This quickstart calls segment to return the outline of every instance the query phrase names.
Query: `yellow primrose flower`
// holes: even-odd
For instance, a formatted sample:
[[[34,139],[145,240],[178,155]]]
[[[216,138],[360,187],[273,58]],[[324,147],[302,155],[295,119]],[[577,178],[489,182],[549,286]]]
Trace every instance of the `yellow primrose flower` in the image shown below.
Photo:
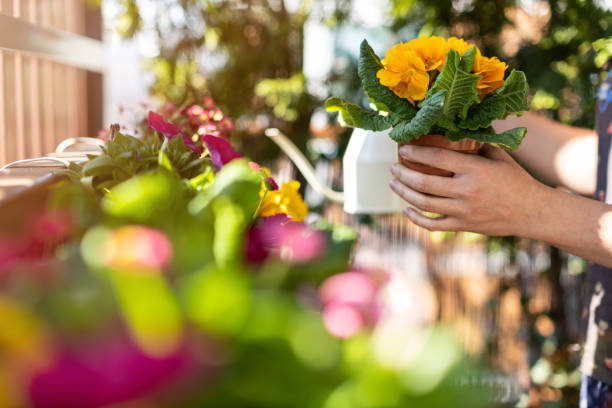
[[[258,214],[262,217],[268,217],[283,213],[288,215],[294,221],[303,221],[308,214],[308,208],[299,192],[300,184],[298,181],[292,180],[281,186],[279,190],[271,190],[266,193],[264,191],[260,192],[260,196],[264,198]]]
[[[414,50],[417,55],[423,60],[426,71],[436,70],[441,71],[446,59],[446,55],[448,48],[446,41],[442,37],[436,36],[429,37],[425,36],[410,41],[407,45]]]
[[[447,41],[447,43],[448,49],[452,49],[456,51],[459,55],[460,56],[462,56],[474,45],[469,43],[462,39],[455,37],[450,37]]]
[[[425,66],[424,62],[408,44],[401,43],[388,50],[385,57],[382,62],[384,68],[380,69],[377,73],[377,77],[382,85],[387,87],[395,93],[398,97],[407,99],[412,103],[416,101],[424,99],[428,89],[430,79]]]
[[[478,49],[473,69],[473,74],[481,75],[482,77],[477,84],[478,93],[481,100],[486,95],[500,88],[504,83],[504,75],[505,71],[508,67],[507,64],[501,61],[496,57],[489,58],[482,56],[480,51]]]

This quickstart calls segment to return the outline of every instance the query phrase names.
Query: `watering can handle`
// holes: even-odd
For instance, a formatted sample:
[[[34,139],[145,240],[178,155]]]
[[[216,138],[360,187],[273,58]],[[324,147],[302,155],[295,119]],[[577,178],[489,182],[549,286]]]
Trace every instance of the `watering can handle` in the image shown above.
[[[314,190],[323,195],[331,201],[338,203],[344,203],[344,193],[332,190],[319,179],[315,172],[315,170],[300,150],[296,147],[294,143],[277,129],[275,128],[269,128],[265,130],[265,135],[278,145],[281,150],[288,156]]]

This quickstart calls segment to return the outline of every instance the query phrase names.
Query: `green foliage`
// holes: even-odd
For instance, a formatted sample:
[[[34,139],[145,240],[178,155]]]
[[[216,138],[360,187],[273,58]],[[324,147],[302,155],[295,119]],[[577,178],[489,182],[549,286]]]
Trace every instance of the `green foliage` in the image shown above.
[[[385,111],[401,116],[403,118],[412,118],[416,113],[416,109],[411,105],[407,103],[381,84],[376,75],[379,70],[383,68],[382,63],[366,40],[361,43],[360,50],[360,56],[358,64],[358,74],[363,88],[370,101]]]
[[[477,47],[473,46],[461,56],[461,68],[466,72],[471,72],[473,68],[477,54]]]
[[[493,144],[512,150],[517,148],[525,135],[525,129],[519,128],[498,134],[491,129],[491,121],[501,119],[512,113],[518,114],[527,109],[527,98],[528,88],[525,75],[519,71],[512,71],[505,85],[481,101],[478,95],[477,84],[481,77],[465,71],[463,67],[472,68],[476,54],[476,48],[472,46],[461,58],[455,50],[449,50],[444,67],[435,80],[418,109],[409,101],[399,98],[389,89],[381,84],[376,75],[383,65],[365,39],[361,45],[361,52],[359,64],[359,74],[363,88],[373,104],[387,112],[384,117],[375,112],[366,110],[337,97],[328,98],[325,107],[330,112],[339,111],[342,120],[347,126],[379,131],[393,126],[390,137],[397,142],[407,142],[428,133],[434,127],[452,140],[470,139]]]
[[[427,134],[434,125],[439,122],[440,117],[443,113],[445,99],[445,95],[443,91],[439,91],[434,95],[425,99],[420,109],[412,120],[400,122],[390,133],[389,137],[398,142],[406,142],[418,138],[422,135]]]
[[[516,149],[520,144],[527,133],[527,129],[523,127],[519,127],[508,130],[498,134],[491,127],[480,129],[475,131],[463,130],[456,132],[452,132],[445,134],[451,141],[457,141],[465,139],[469,139],[484,143],[488,143],[497,145],[502,148],[510,150]]]
[[[443,103],[442,113],[447,117],[453,119],[458,116],[462,119],[465,119],[469,107],[480,102],[478,95],[476,86],[481,76],[472,74],[463,70],[460,65],[460,57],[457,52],[452,49],[448,51],[446,63],[437,78],[435,83],[428,92],[425,100],[422,104],[423,106],[427,102],[428,98],[439,92],[443,92],[445,96]],[[471,63],[473,66],[473,59]]]
[[[568,124],[593,128],[595,124],[596,90],[603,77],[602,68],[612,54],[606,43],[612,36],[612,11],[599,0],[564,1],[542,0],[526,4],[515,0],[485,1],[472,1],[459,4],[448,0],[391,0],[392,29],[398,32],[415,29],[420,34],[457,35],[478,45],[485,55],[497,55],[511,66],[524,72],[529,79],[530,87],[539,98],[533,99],[532,108],[546,110],[549,116]],[[518,30],[526,24],[531,25],[536,36],[526,35]],[[517,41],[516,47],[507,44],[509,38]],[[519,17],[513,17],[513,10],[518,10]],[[520,18],[516,25],[510,18]]]
[[[333,97],[326,100],[325,107],[328,112],[340,112],[340,117],[342,121],[346,126],[359,128],[376,131],[382,131],[387,129],[393,125],[394,117],[389,115],[382,115],[378,112],[368,111],[355,104],[352,104],[341,98],[337,97]]]
[[[525,74],[520,71],[513,70],[506,80],[503,86],[496,92],[503,98],[505,105],[505,111],[502,118],[506,118],[509,114],[519,114],[524,111],[528,110],[527,99],[528,91],[529,91]]]
[[[74,175],[81,178],[99,192],[107,191],[122,182],[138,174],[147,172],[161,166],[169,170],[176,170],[179,176],[185,178],[193,178],[211,168],[209,159],[200,157],[185,145],[181,137],[176,137],[162,144],[157,133],[142,139],[116,132],[114,136],[102,147],[103,153],[91,159],[83,168],[74,169]]]

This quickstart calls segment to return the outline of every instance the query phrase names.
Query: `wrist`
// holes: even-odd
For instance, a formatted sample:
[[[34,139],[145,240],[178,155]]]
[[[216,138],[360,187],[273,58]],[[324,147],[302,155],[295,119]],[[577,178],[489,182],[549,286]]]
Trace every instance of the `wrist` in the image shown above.
[[[519,208],[523,208],[523,213],[516,224],[517,228],[515,235],[520,237],[543,241],[550,242],[550,237],[556,233],[550,227],[556,224],[549,221],[556,218],[555,209],[555,205],[550,205],[555,202],[555,195],[560,192],[552,188],[533,179],[533,184],[523,199],[526,199]]]

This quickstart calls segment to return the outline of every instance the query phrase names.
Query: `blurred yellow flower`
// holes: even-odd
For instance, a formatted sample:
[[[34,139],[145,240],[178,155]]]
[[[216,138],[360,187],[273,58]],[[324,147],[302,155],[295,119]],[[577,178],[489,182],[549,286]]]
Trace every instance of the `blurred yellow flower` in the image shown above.
[[[490,58],[482,56],[480,51],[478,49],[472,73],[483,76],[482,77],[477,84],[478,94],[481,99],[486,95],[496,90],[504,85],[504,75],[505,71],[508,67],[507,64],[501,61],[496,57],[492,57]]]
[[[388,50],[385,57],[382,62],[384,68],[380,69],[377,73],[377,77],[382,85],[388,88],[401,98],[407,99],[412,103],[416,101],[424,99],[428,89],[430,79],[424,62],[411,47],[404,43],[401,43]]]
[[[260,195],[263,199],[259,212],[260,217],[268,217],[283,213],[288,215],[294,221],[303,221],[308,214],[308,208],[299,192],[300,184],[298,181],[292,180],[281,186],[279,190],[270,190],[266,192],[262,190]]]
[[[448,49],[452,49],[454,50],[461,56],[470,49],[474,45],[466,42],[465,40],[455,37],[450,37],[447,41],[447,43]]]
[[[421,58],[424,63],[426,71],[436,70],[441,71],[446,59],[446,55],[448,48],[446,41],[442,37],[436,36],[429,37],[425,36],[410,41],[407,45]]]

